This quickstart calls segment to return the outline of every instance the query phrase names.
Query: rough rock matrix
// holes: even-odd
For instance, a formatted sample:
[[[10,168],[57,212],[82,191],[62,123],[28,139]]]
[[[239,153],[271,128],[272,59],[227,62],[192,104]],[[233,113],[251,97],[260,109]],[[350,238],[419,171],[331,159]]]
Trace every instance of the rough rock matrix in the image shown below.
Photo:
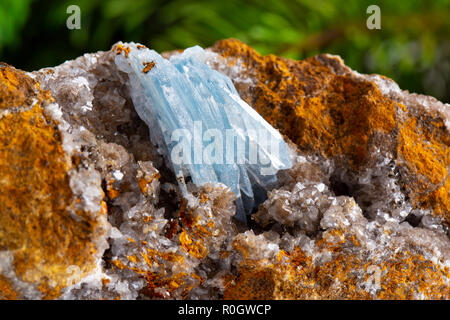
[[[229,187],[237,197],[235,201],[237,209],[236,217],[245,223],[247,214],[251,213],[266,197],[267,189],[273,188],[276,184],[278,170],[291,168],[290,152],[281,134],[268,123],[251,107],[241,99],[229,77],[214,70],[204,63],[207,53],[198,46],[187,49],[181,54],[165,59],[155,51],[129,43],[127,55],[116,55],[115,62],[117,67],[127,75],[133,104],[139,116],[151,129],[149,134],[151,140],[164,156],[165,161],[176,175],[183,195],[187,196],[186,184],[187,176],[197,187],[207,182],[222,183]],[[141,68],[149,63],[144,61],[150,61],[152,69]],[[174,156],[178,149],[178,155]]]
[[[408,299],[450,299],[450,201],[450,106],[433,98],[403,91],[390,79],[377,75],[363,75],[349,69],[339,57],[325,54],[298,61],[272,56],[262,56],[241,42],[232,39],[220,41],[206,51],[204,61],[210,67],[230,77],[240,96],[284,136],[292,148],[292,168],[278,172],[278,184],[245,225],[235,219],[236,195],[224,184],[187,185],[189,195],[183,194],[169,165],[151,142],[148,128],[136,112],[132,100],[128,75],[118,69],[114,61],[118,55],[127,57],[131,48],[125,43],[116,44],[110,51],[85,55],[56,67],[28,73],[0,63],[0,276],[0,299]],[[143,61],[143,73],[152,69],[151,61]],[[163,57],[175,56],[181,52],[168,52]]]

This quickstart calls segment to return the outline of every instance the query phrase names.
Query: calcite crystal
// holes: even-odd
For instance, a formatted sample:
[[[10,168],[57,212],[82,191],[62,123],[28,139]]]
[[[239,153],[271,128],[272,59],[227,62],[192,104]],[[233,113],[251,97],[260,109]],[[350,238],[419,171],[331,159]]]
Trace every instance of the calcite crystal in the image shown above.
[[[199,185],[187,183],[185,192],[181,189],[172,165],[151,140],[155,128],[143,122],[134,94],[137,83],[115,61],[133,58],[133,49],[146,51],[145,46],[119,43],[109,51],[85,55],[56,67],[28,73],[0,64],[0,297],[8,299],[221,299],[450,299],[450,235],[449,230],[450,106],[433,98],[403,91],[391,80],[379,75],[363,75],[349,69],[339,57],[325,54],[298,61],[272,56],[262,56],[244,43],[232,39],[220,41],[201,53],[201,62],[231,79],[240,97],[283,135],[289,145],[292,167],[277,173],[277,186],[268,187],[267,199],[258,207],[246,226],[236,219],[238,193],[218,181]],[[158,70],[157,61],[143,61],[141,73],[146,75]],[[163,53],[169,61],[183,60],[183,52]],[[147,108],[156,108],[156,99],[149,97]]]

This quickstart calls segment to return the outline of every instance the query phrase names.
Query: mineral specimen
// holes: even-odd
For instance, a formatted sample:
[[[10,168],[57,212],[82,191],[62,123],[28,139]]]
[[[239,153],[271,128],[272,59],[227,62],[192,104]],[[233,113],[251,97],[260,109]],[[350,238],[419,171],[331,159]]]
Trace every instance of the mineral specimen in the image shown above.
[[[233,39],[220,41],[210,49],[163,53],[163,58],[140,61],[133,73],[115,63],[133,60],[136,52],[149,52],[144,46],[121,43],[109,51],[85,55],[56,67],[26,73],[3,64],[0,71],[0,299],[179,299],[183,298],[200,299],[450,299],[449,179],[450,155],[450,106],[433,98],[401,91],[392,80],[376,75],[363,75],[349,69],[339,57],[324,54],[297,62],[271,55],[263,57],[243,43]],[[187,79],[195,81],[197,74],[191,64],[202,63],[230,78],[240,97],[286,138],[292,157],[292,167],[277,173],[277,186],[268,188],[268,197],[258,208],[247,226],[235,220],[237,194],[224,184],[216,182],[200,185],[187,183],[186,192],[181,190],[171,164],[151,141],[156,126],[149,126],[143,121],[134,94],[137,85],[157,83],[161,63],[190,67],[189,71],[177,70]],[[218,76],[207,73],[201,80]],[[155,107],[158,100],[149,100]]]
[[[58,108],[48,91],[42,90],[37,82],[24,72],[4,64],[0,64],[0,254],[0,297],[23,298],[54,298],[59,296],[61,288],[78,282],[87,275],[99,270],[103,252],[108,247],[107,238],[109,224],[102,206],[103,193],[99,173],[91,168],[76,167],[71,160],[72,152],[62,137],[62,131],[66,124],[57,117]]]
[[[256,200],[266,198],[266,188],[275,186],[276,180],[276,171],[291,167],[290,157],[287,147],[280,134],[246,103],[242,100],[228,77],[208,67],[202,60],[206,59],[206,52],[198,46],[187,49],[181,54],[173,56],[168,61],[154,51],[131,44],[127,45],[126,54],[117,56],[115,60],[120,70],[128,73],[130,94],[137,112],[150,128],[150,136],[154,145],[159,146],[176,174],[182,190],[186,196],[185,176],[189,176],[196,185],[200,186],[208,182],[226,184],[237,196],[238,217],[245,222],[245,212],[249,213],[261,202]],[[182,155],[176,154],[179,149]],[[123,44],[117,45],[123,48]]]

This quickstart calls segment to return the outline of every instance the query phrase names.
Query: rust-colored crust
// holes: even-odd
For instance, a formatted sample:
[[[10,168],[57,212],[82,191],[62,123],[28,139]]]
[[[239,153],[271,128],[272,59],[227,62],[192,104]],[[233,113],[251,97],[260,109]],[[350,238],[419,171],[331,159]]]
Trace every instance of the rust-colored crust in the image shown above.
[[[19,279],[35,284],[46,298],[58,297],[60,288],[70,284],[68,278],[76,280],[95,267],[94,260],[95,245],[91,240],[96,232],[96,223],[89,213],[78,211],[79,221],[71,217],[69,210],[73,203],[73,196],[69,183],[68,171],[71,167],[71,163],[62,148],[61,136],[56,123],[44,113],[43,106],[54,101],[49,92],[41,90],[38,83],[21,71],[4,64],[0,66],[0,109],[3,113],[0,120],[0,249],[12,251],[14,256],[14,270]],[[14,295],[2,293],[6,298]],[[76,277],[72,274],[77,269]]]
[[[375,131],[390,132],[395,128],[396,119],[394,102],[384,97],[374,83],[358,80],[347,75],[336,75],[330,67],[323,64],[322,59],[332,60],[324,55],[321,60],[315,57],[310,58],[300,61],[295,61],[271,55],[263,57],[251,48],[236,40],[224,40],[217,43],[213,48],[225,57],[239,58],[255,75],[257,82],[249,102],[265,119],[287,136],[303,150],[317,151],[328,157],[339,155],[346,155],[353,166],[361,166],[366,158],[368,140]]]
[[[435,215],[442,216],[449,225],[450,223],[450,179],[448,179],[450,164],[450,149],[449,136],[446,132],[443,123],[437,122],[435,123],[432,131],[425,126],[419,124],[416,118],[412,117],[400,125],[399,136],[399,142],[397,148],[399,159],[405,165],[407,170],[415,175],[417,179],[412,179],[406,187],[418,206],[425,208],[432,208]]]
[[[0,274],[0,300],[15,300],[20,299],[20,295],[16,292],[10,282],[5,277]]]
[[[441,216],[450,224],[450,206],[449,202],[450,182],[446,179],[450,165],[450,136],[444,125],[443,119],[424,114],[419,127],[417,118],[402,104],[383,95],[376,83],[357,76],[337,57],[324,54],[299,61],[290,60],[272,55],[262,56],[252,48],[234,38],[217,42],[211,49],[224,57],[231,67],[238,63],[243,69],[240,76],[246,75],[255,82],[249,88],[236,83],[240,95],[270,123],[291,140],[303,151],[318,153],[328,158],[343,157],[354,171],[366,166],[373,141],[383,139],[381,144],[399,159],[398,164],[404,168],[404,186],[417,207],[431,208],[435,214]]]
[[[354,238],[345,236],[342,230],[333,230],[337,237],[342,237],[343,241],[337,244],[320,240],[318,243],[321,248],[333,252],[333,259],[321,265],[314,263],[311,257],[297,247],[291,252],[279,251],[278,262],[274,263],[244,259],[237,276],[224,279],[226,289],[223,299],[349,299],[353,300],[382,299],[386,300],[391,299],[401,300],[406,299],[415,299],[419,296],[429,299],[450,299],[450,288],[446,282],[450,274],[450,270],[446,267],[440,267],[420,255],[406,251],[397,253],[381,262],[368,259],[363,261],[344,248],[357,245]],[[373,295],[363,288],[362,283],[375,283],[379,281],[378,291]],[[244,258],[247,253],[243,252]]]
[[[150,62],[144,62],[143,65],[144,67],[142,71],[144,73],[148,73],[155,65],[156,64],[152,61]]]

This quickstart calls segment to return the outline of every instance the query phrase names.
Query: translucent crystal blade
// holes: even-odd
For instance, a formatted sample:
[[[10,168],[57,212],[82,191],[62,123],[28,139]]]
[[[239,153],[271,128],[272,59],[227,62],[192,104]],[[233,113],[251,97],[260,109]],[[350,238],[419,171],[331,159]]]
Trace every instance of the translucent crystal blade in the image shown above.
[[[181,54],[172,56],[169,60],[165,59],[156,52],[131,43],[126,45],[131,49],[126,55],[117,55],[116,63],[120,69],[128,74],[130,86],[130,92],[137,112],[149,127],[152,141],[171,164],[183,192],[188,193],[185,184],[186,178],[190,176],[193,183],[199,186],[207,182],[222,183],[228,186],[237,196],[238,218],[245,221],[245,214],[249,212],[265,198],[265,190],[276,182],[276,171],[292,167],[287,145],[281,135],[252,108],[240,98],[230,78],[212,69],[203,62],[205,53],[203,49],[197,46],[187,49]],[[182,161],[174,159],[174,152],[179,145],[183,145]]]

